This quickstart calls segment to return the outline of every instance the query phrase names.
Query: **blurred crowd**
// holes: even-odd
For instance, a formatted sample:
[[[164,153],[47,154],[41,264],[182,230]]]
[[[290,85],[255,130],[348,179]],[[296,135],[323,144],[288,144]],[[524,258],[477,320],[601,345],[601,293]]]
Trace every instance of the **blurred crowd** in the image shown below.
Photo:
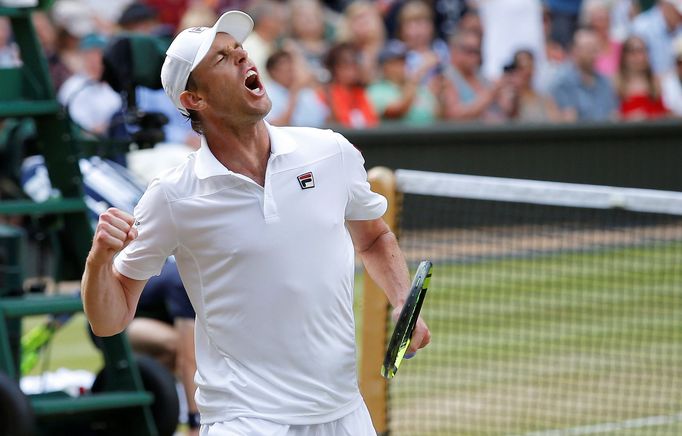
[[[57,0],[51,11],[34,15],[34,25],[48,58],[50,72],[61,103],[67,106],[72,118],[89,132],[106,132],[113,115],[121,109],[121,98],[102,79],[102,52],[109,40],[121,32],[137,32],[170,37],[184,28],[212,25],[221,13],[232,8],[247,11],[255,21],[254,30],[244,44],[264,83],[274,106],[267,119],[275,125],[370,127],[389,122],[422,125],[439,122],[564,122],[643,119],[682,116],[682,0],[374,0],[143,0]],[[161,90],[138,89],[137,100],[142,109],[164,112],[171,121],[165,129],[169,141],[198,143],[187,122],[176,111]],[[6,19],[0,20],[0,67],[21,63]]]

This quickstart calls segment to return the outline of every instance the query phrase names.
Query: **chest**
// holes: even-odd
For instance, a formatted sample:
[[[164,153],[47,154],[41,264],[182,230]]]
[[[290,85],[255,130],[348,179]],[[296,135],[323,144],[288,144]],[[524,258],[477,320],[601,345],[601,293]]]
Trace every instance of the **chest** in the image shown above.
[[[340,160],[333,158],[328,158],[320,161],[282,170],[275,170],[267,174],[263,186],[247,181],[234,186],[221,187],[219,183],[207,192],[173,203],[172,210],[177,222],[180,243],[192,252],[204,256],[224,256],[233,253],[258,255],[287,246],[305,247],[307,240],[320,241],[344,230],[344,214],[348,198],[347,189],[338,167]]]

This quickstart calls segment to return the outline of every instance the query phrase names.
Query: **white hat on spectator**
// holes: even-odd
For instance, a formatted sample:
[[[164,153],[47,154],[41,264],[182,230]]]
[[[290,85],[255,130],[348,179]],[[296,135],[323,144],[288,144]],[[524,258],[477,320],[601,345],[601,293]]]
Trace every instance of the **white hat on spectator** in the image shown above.
[[[668,3],[672,5],[677,9],[678,13],[682,15],[682,0],[664,0]]]
[[[237,42],[242,43],[250,33],[254,24],[250,16],[240,11],[228,11],[222,15],[212,27],[195,27],[186,29],[177,35],[166,52],[166,57],[161,70],[161,80],[164,90],[179,111],[186,115],[189,114],[180,101],[180,95],[185,89],[189,75],[205,56],[209,50],[217,33],[228,33],[234,37]]]

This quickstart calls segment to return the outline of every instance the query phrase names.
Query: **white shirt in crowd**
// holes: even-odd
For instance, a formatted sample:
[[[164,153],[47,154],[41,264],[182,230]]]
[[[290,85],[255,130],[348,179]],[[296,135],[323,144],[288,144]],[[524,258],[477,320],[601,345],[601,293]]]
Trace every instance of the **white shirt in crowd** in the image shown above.
[[[542,17],[542,5],[540,0],[479,0],[480,15],[483,27],[485,29],[482,47],[482,56],[483,62],[482,71],[485,77],[490,80],[495,80],[502,74],[504,66],[512,61],[516,51],[522,49],[529,50],[533,53],[537,68],[541,68],[546,61]]]
[[[69,115],[77,124],[87,130],[100,132],[109,125],[112,117],[122,106],[121,96],[112,89],[107,83],[95,81],[84,75],[76,74],[67,79],[58,91],[58,101],[68,108]]]
[[[665,107],[675,114],[675,115],[682,116],[682,78],[680,78],[675,70],[673,70],[663,75],[661,82],[662,96]]]

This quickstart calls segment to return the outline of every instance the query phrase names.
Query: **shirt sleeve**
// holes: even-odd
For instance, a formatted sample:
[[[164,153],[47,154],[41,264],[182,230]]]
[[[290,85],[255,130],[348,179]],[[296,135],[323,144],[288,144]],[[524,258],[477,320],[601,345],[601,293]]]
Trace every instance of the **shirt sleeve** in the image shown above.
[[[370,220],[382,217],[387,208],[387,200],[381,195],[371,191],[370,186],[367,180],[367,174],[364,167],[364,160],[360,152],[346,139],[339,134],[336,134],[338,143],[341,148],[344,173],[348,190],[348,198],[345,211],[345,219],[350,220]]]
[[[138,231],[138,237],[127,246],[114,260],[114,266],[120,273],[132,279],[139,280],[146,280],[153,276],[159,275],[167,258],[174,253],[178,244],[175,225],[169,203],[162,186],[157,179],[152,182],[134,209],[135,224]]]
[[[396,100],[395,96],[390,95],[390,91],[384,86],[380,83],[372,85],[368,88],[368,94],[369,98],[375,109],[377,114],[383,118],[386,108]]]

